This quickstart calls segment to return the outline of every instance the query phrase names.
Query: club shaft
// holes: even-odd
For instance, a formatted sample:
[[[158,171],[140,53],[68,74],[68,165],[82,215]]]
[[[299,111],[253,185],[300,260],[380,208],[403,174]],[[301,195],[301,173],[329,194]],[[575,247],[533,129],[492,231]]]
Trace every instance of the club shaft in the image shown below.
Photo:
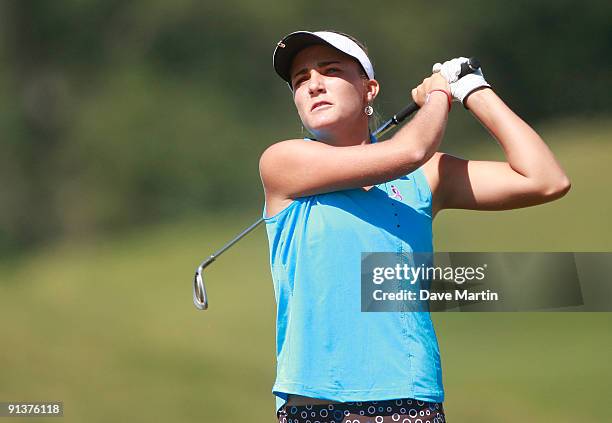
[[[391,129],[396,126],[400,123],[407,117],[419,109],[419,106],[413,102],[389,119],[371,134],[377,138],[381,137]]]
[[[205,260],[204,260],[199,267],[199,269],[203,269],[211,263],[224,252],[245,236],[253,230],[260,224],[263,222],[263,218],[261,218],[255,222],[245,229],[233,239],[227,243],[217,251],[211,255]]]

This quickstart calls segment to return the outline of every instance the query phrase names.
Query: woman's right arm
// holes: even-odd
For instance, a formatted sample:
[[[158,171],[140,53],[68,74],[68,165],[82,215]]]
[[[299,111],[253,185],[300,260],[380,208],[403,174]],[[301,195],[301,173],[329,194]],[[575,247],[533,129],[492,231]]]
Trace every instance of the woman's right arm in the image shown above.
[[[438,90],[433,92],[428,103],[424,105],[427,92],[439,88],[450,91],[446,81],[438,74],[434,74],[413,90],[412,97],[421,108],[412,120],[406,124],[389,140],[380,143],[342,147],[335,147],[319,142],[312,142],[296,139],[279,142],[266,149],[262,155],[259,164],[261,176],[267,198],[288,199],[317,194],[378,184],[412,172],[426,162],[437,150],[445,130],[448,114],[448,104],[446,95]]]

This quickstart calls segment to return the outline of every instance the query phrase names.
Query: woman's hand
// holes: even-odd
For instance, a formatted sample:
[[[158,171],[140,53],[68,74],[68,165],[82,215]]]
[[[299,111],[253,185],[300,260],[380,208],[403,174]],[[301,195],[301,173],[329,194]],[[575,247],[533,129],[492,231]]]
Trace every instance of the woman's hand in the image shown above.
[[[437,63],[432,66],[435,73],[439,72],[445,79],[449,83],[452,95],[454,100],[459,101],[467,108],[467,99],[470,94],[480,89],[491,87],[484,78],[481,67],[474,71],[460,78],[462,64],[468,63],[469,59],[465,57],[460,57],[444,62],[443,64]]]
[[[412,96],[416,104],[420,107],[424,105],[428,94],[433,90],[440,89],[450,93],[450,87],[448,83],[444,77],[439,73],[434,73],[429,77],[424,79],[422,83],[418,86],[412,90]],[[440,93],[441,97],[444,93]]]

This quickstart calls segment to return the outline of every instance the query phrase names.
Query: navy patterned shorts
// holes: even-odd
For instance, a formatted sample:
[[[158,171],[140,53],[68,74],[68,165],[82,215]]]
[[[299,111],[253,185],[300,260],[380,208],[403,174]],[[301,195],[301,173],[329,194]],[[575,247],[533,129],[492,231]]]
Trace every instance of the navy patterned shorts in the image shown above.
[[[442,403],[433,403],[409,399],[398,399],[394,400],[338,403],[328,404],[292,406],[293,405],[285,405],[279,409],[277,415],[279,423],[445,423],[445,418]]]

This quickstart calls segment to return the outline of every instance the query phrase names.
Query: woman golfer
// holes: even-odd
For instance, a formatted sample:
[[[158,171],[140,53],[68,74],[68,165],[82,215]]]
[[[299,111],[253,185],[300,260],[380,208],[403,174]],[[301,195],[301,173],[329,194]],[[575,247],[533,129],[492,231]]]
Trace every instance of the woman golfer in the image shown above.
[[[569,180],[549,149],[535,131],[506,106],[485,81],[481,71],[456,79],[464,58],[452,59],[412,91],[412,98],[420,107],[414,118],[385,142],[375,143],[368,126],[379,85],[364,46],[349,35],[328,31],[314,32],[301,31],[289,34],[279,42],[274,53],[274,69],[289,84],[299,117],[313,138],[293,139],[272,144],[260,157],[260,172],[265,191],[264,215],[269,239],[271,268],[277,305],[276,332],[277,375],[273,390],[279,422],[377,422],[444,422],[442,373],[437,339],[428,313],[391,312],[385,313],[364,313],[360,311],[361,252],[432,252],[432,220],[441,209],[506,210],[548,202],[563,196],[570,188]],[[465,160],[437,151],[446,127],[451,100],[461,101],[502,145],[507,162]]]

